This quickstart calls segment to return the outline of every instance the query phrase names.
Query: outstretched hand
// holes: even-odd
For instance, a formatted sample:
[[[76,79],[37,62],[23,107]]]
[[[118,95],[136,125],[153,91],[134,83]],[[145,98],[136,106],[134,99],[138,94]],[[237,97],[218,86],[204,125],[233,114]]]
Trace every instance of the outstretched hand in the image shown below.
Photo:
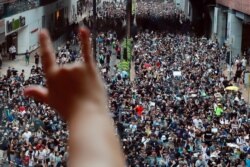
[[[76,111],[85,103],[91,103],[98,104],[102,107],[106,107],[106,94],[100,78],[96,68],[94,60],[91,53],[91,47],[89,31],[86,29],[79,29],[81,43],[82,55],[84,59],[84,63],[80,63],[72,65],[68,65],[61,68],[56,64],[55,55],[51,41],[48,33],[46,30],[42,30],[39,37],[40,43],[41,55],[43,68],[47,81],[47,87],[31,86],[27,87],[24,92],[26,96],[32,97],[39,101],[46,103],[56,109],[60,114],[66,121],[70,120],[70,117],[76,113],[71,113]]]

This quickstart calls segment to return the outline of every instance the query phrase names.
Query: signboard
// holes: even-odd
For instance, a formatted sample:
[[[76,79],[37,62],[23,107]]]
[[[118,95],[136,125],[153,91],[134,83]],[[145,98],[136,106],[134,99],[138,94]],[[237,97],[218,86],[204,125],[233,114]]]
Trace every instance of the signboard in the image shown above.
[[[18,29],[24,26],[25,26],[26,22],[25,19],[26,18],[21,16],[17,19],[12,19],[12,21],[7,21],[6,24],[6,33],[9,33]]]
[[[217,34],[218,18],[218,10],[219,10],[216,6],[214,9],[214,22],[213,29],[213,33]]]
[[[173,76],[176,77],[182,76],[182,75],[181,71],[173,71]]]

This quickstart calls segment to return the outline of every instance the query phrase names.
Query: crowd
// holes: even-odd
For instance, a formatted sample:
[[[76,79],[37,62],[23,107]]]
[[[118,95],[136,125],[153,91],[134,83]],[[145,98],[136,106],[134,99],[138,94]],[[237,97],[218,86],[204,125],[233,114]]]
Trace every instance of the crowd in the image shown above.
[[[55,111],[46,105],[25,97],[23,95],[23,88],[28,85],[35,84],[45,86],[45,81],[42,69],[39,65],[40,58],[38,54],[35,54],[35,62],[36,66],[32,66],[31,71],[29,72],[22,70],[20,74],[15,68],[8,68],[7,73],[0,78],[0,166],[7,163],[11,165],[20,167],[45,166],[57,167],[66,166],[68,155],[68,147],[67,142],[69,133],[66,124]],[[115,32],[110,31],[105,33],[99,33],[97,40],[98,44],[98,59],[100,66],[99,66],[105,80],[111,75],[113,75],[117,70],[114,62],[111,61],[113,55],[121,56],[121,47]],[[77,33],[72,40],[66,42],[65,46],[57,48],[56,53],[56,61],[59,66],[79,61],[82,61],[80,54],[78,45],[79,41]]]
[[[132,37],[136,34],[138,30],[145,30],[145,29],[177,33],[181,32],[182,33],[191,32],[190,24],[191,24],[189,20],[180,9],[177,8],[174,2],[168,1],[164,2],[159,0],[149,1],[144,0],[142,1],[138,1],[134,4],[132,2],[131,31]],[[113,30],[117,32],[118,39],[121,39],[121,37],[125,36],[126,30],[126,21],[127,16],[126,11],[126,3],[120,2],[115,3],[114,1],[103,1],[97,8],[97,20],[98,26],[96,27],[97,31],[101,32],[106,32],[110,30]],[[91,15],[83,20],[83,23],[88,27],[93,27],[93,16]],[[157,24],[160,22],[162,24]]]
[[[221,57],[225,55],[216,42],[202,38],[191,36],[167,34],[150,32],[143,32],[138,34],[134,47],[134,52],[136,76],[135,81],[131,83],[125,80],[118,80],[110,85],[111,110],[115,111],[118,110],[116,118],[118,132],[121,137],[124,150],[127,157],[127,162],[128,166],[161,166],[176,167],[193,166],[197,167],[214,166],[239,166],[237,167],[249,166],[250,157],[249,122],[249,116],[248,107],[240,91],[225,91],[225,88],[235,84],[233,80],[231,81],[224,75],[220,65]],[[237,68],[241,68],[242,64],[238,61]],[[235,78],[238,75],[236,71]]]
[[[221,49],[216,41],[200,38],[190,35],[171,34],[166,32],[142,31],[135,36],[133,43],[133,57],[135,65],[135,81],[130,81],[129,77],[117,68],[116,59],[122,58],[121,45],[118,39],[118,35],[113,29],[104,33],[99,33],[97,37],[97,61],[104,80],[109,97],[109,108],[115,124],[117,133],[120,137],[128,167],[194,167],[218,166],[236,167],[250,167],[249,109],[240,91],[224,90],[229,86],[237,84],[246,69],[245,64],[240,61],[235,61],[236,71],[235,76],[232,80],[228,80],[221,67],[221,61],[225,56],[225,51]],[[42,69],[39,65],[39,56],[36,54],[37,67],[33,66],[28,77],[29,72],[23,71],[19,72],[13,68],[9,68],[6,74],[0,80],[0,142],[0,150],[3,158],[0,162],[7,162],[16,166],[65,166],[69,155],[67,141],[69,133],[66,124],[56,113],[53,109],[46,105],[23,96],[23,88],[28,85],[35,84],[45,86],[45,81]],[[68,41],[64,47],[57,49],[56,60],[60,66],[69,63],[81,60],[79,51],[72,45],[78,43],[77,34],[72,41]],[[105,8],[113,8],[112,3],[105,3]]]
[[[121,3],[115,3],[114,1],[108,2],[110,1],[104,1],[102,5],[102,6],[97,8],[98,14],[99,17],[112,18],[125,18],[126,14],[126,7],[125,3],[119,2]]]
[[[23,95],[23,90],[27,85],[36,84],[43,86],[45,86],[45,78],[41,67],[39,66],[40,62],[40,57],[36,52],[35,57],[35,65],[31,67],[30,72],[22,70],[21,73],[14,68],[9,67],[5,75],[1,76],[0,81],[0,154],[0,166],[7,163],[11,166],[25,167],[42,166],[65,166],[68,158],[68,147],[67,142],[69,133],[66,124],[55,111],[46,105],[25,97]],[[78,45],[78,36],[75,34],[74,39],[66,42],[65,46],[57,48],[56,53],[56,61],[59,66],[77,61],[81,61]],[[27,64],[27,56],[25,53],[25,60]]]
[[[9,68],[6,74],[1,78],[0,91],[1,96],[0,101],[0,109],[1,137],[1,157],[0,164],[2,165],[6,162],[8,162],[10,166],[40,166],[43,164],[47,164],[50,166],[59,166],[65,164],[68,155],[67,153],[68,149],[66,144],[68,136],[68,133],[66,125],[52,109],[45,105],[24,97],[23,94],[23,88],[28,85],[32,84],[45,85],[45,82],[41,68],[33,66],[30,72],[30,76],[25,79],[25,75],[29,74],[23,70],[20,74],[15,68]]]
[[[162,17],[166,18],[171,17],[176,17],[177,15],[181,15],[181,19],[182,17],[183,19],[186,17],[183,13],[183,11],[182,11],[177,8],[176,7],[175,3],[173,2],[166,1],[166,2],[158,0],[155,0],[151,1],[138,1],[136,5],[136,13],[137,17],[147,18],[150,17],[160,18]]]
[[[118,3],[106,1],[104,1],[98,5],[97,8],[97,14],[96,21],[98,25],[97,27],[96,25],[96,30],[99,32],[107,32],[111,30],[114,30],[116,33],[117,31],[117,38],[120,39],[125,35],[125,19],[126,9],[123,7],[125,6],[124,3]],[[83,22],[84,24],[85,25],[91,29],[93,26],[93,15],[89,15],[88,17],[84,18]]]

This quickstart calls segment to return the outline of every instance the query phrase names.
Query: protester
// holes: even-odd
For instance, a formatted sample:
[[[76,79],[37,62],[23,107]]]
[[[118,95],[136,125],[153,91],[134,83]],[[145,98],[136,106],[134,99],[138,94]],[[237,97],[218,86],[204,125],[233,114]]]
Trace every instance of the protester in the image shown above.
[[[27,65],[29,65],[30,59],[30,54],[28,50],[26,50],[25,57],[26,66]]]

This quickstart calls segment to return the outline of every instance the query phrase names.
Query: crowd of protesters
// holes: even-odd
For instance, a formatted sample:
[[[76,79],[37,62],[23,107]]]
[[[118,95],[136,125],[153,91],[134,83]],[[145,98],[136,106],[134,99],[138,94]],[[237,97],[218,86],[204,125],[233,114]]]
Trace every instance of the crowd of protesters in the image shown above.
[[[155,1],[138,1],[136,5],[136,14],[138,18],[142,17],[143,18],[153,17],[158,18],[164,17],[165,18],[175,18],[178,16],[176,15],[181,15],[180,17],[184,19],[186,17],[183,13],[183,11],[179,10],[176,6],[174,2],[169,2],[167,1],[165,2],[157,0],[153,0]]]
[[[135,81],[130,81],[129,77],[119,70],[112,60],[121,59],[122,55],[122,49],[116,33],[113,29],[104,33],[99,33],[97,39],[97,61],[105,83],[109,97],[109,107],[116,126],[117,133],[120,137],[123,150],[129,167],[156,167],[184,167],[229,166],[246,167],[250,166],[249,114],[248,107],[240,91],[230,90],[226,92],[225,87],[237,84],[242,77],[246,65],[240,61],[234,62],[237,68],[234,79],[228,80],[221,67],[221,61],[226,53],[219,47],[217,42],[203,38],[199,38],[192,35],[184,35],[150,31],[142,31],[134,37],[133,58],[135,65]],[[13,68],[9,68],[6,74],[0,80],[0,131],[1,142],[0,148],[2,156],[1,163],[7,162],[16,166],[65,166],[69,155],[67,141],[69,135],[66,123],[58,116],[54,110],[46,105],[25,97],[22,95],[24,87],[31,84],[46,85],[42,69],[39,65],[39,56],[37,54],[37,65],[32,67],[30,73],[26,71],[19,72]],[[74,39],[61,48],[57,49],[56,62],[61,65],[81,60],[79,51],[71,46],[78,43],[77,35],[74,35]],[[112,3],[105,3],[105,8],[113,8]],[[176,18],[172,20],[179,22]]]
[[[191,31],[191,25],[190,21],[184,14],[181,10],[177,8],[174,2],[168,1],[164,2],[162,1],[156,0],[154,1],[138,1],[134,4],[132,6],[131,27],[131,31],[132,35],[136,34],[138,30],[142,30],[146,29],[153,30],[175,32],[173,33],[179,32],[183,33]],[[126,4],[123,2],[116,3],[113,1],[103,1],[97,8],[97,16],[96,21],[99,25],[96,27],[97,31],[102,32],[100,31],[106,32],[110,30],[116,31],[119,39],[125,35],[126,31],[126,23],[127,19],[126,8]],[[91,28],[93,27],[93,14],[83,20],[83,23],[87,26]]]
[[[163,1],[157,0],[151,1],[143,0],[141,1],[137,1],[134,22],[135,20],[137,24],[143,31],[143,29],[158,30],[164,31],[168,30],[170,32],[176,32],[177,30],[182,32],[186,32],[190,31],[190,22],[189,20],[180,9],[176,7],[175,3],[172,1]],[[162,23],[160,24],[157,23]]]
[[[236,83],[227,79],[220,66],[220,62],[221,58],[224,54],[216,42],[202,38],[186,35],[179,35],[150,32],[141,32],[136,37],[134,48],[134,53],[136,76],[135,81],[131,82],[121,79],[110,84],[111,110],[117,111],[116,116],[117,127],[127,159],[128,166],[166,166],[171,167],[193,166],[197,167],[214,166],[236,166],[241,167],[249,166],[250,156],[249,123],[249,118],[248,107],[240,91],[225,91],[225,88]],[[236,65],[239,70],[243,65],[238,61]],[[236,71],[234,79],[238,75]]]
[[[37,84],[43,86],[45,85],[45,80],[43,76],[41,67],[32,66],[28,79],[25,79],[29,72],[23,70],[19,72],[14,68],[9,68],[6,74],[1,78],[0,91],[1,96],[0,101],[0,120],[1,126],[0,130],[1,140],[1,157],[0,164],[3,165],[7,162],[11,166],[40,166],[47,164],[50,166],[60,166],[66,163],[68,155],[67,141],[68,137],[68,133],[66,125],[52,109],[45,105],[24,97],[23,94],[23,88],[28,85],[33,84]]]
[[[96,21],[98,26],[96,26],[96,30],[99,32],[106,32],[110,30],[113,30],[117,32],[118,39],[121,39],[125,34],[125,15],[126,11],[124,7],[124,3],[118,3],[106,1],[102,1],[97,7],[97,14]],[[88,17],[84,18],[83,22],[84,24],[85,25],[91,29],[92,28],[94,23],[93,20],[93,15],[90,14]]]
[[[97,8],[98,14],[99,17],[112,18],[125,18],[126,14],[126,7],[125,3],[119,2],[121,3],[115,3],[114,1],[108,2],[110,1],[104,1],[102,5],[102,6]]]
[[[9,68],[6,74],[0,78],[0,159],[0,165],[8,163],[9,165],[21,167],[22,166],[28,167],[37,166],[59,166],[66,166],[68,155],[68,147],[67,142],[69,133],[66,124],[58,115],[55,111],[46,105],[30,99],[23,96],[23,88],[28,85],[35,84],[45,86],[45,81],[42,69],[39,65],[40,58],[38,54],[35,54],[35,65],[31,68],[30,72],[22,70],[20,74],[15,68]],[[111,62],[111,56],[114,54],[118,56],[121,55],[121,47],[119,42],[116,37],[116,33],[110,31],[105,33],[99,33],[97,40],[98,42],[98,57],[100,64],[100,70],[102,72],[105,79],[111,75],[110,71],[118,71],[112,69],[116,67],[116,64]],[[79,41],[77,33],[74,40],[77,42],[66,42],[65,46],[57,48],[56,55],[56,61],[59,66],[75,62],[82,61],[78,47]]]

